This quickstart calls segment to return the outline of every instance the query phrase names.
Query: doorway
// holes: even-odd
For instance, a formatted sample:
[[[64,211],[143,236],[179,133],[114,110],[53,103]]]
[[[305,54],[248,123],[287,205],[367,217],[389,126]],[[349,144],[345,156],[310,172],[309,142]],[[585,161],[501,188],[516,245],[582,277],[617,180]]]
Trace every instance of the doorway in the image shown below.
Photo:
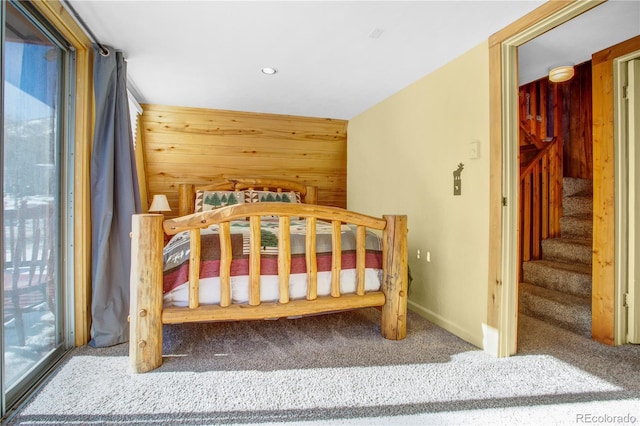
[[[601,4],[601,2],[576,2],[568,3],[548,2],[490,38],[489,42],[490,68],[491,165],[492,185],[490,189],[490,224],[489,287],[488,326],[497,329],[497,352],[499,356],[507,356],[517,352],[517,299],[517,258],[518,180],[517,129],[518,47],[546,32]],[[615,260],[613,255],[614,227],[611,211],[603,214],[596,210],[594,216],[594,264],[593,316],[600,315],[594,323],[594,338],[604,343],[613,344],[613,336],[609,343],[606,339],[613,334],[613,295],[609,288],[613,285],[613,265]],[[594,181],[605,183],[594,189],[594,206],[612,209],[614,197],[613,190],[613,139],[603,135],[604,146],[598,144],[598,150],[594,149]],[[611,166],[611,174],[603,177],[596,175],[599,164]],[[594,127],[594,145],[601,134],[613,129],[605,129]],[[612,149],[609,157],[597,157],[610,154],[600,149]],[[600,87],[602,93],[611,93]],[[601,105],[597,106],[601,109],[607,109]],[[599,90],[594,86],[594,93]]]

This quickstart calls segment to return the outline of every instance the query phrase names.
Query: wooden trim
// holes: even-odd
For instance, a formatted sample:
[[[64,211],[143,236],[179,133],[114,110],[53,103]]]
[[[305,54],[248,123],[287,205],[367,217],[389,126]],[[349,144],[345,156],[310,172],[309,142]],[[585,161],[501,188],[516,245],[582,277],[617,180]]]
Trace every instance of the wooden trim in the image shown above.
[[[571,0],[567,1],[559,0],[551,0],[543,4],[531,12],[499,31],[489,37],[489,47],[499,46],[505,41],[514,36],[524,32],[544,20],[550,17],[578,0]]]
[[[90,163],[93,129],[93,54],[91,41],[58,0],[37,0],[31,2],[43,15],[69,42],[76,50],[75,113],[74,178],[75,176],[74,197],[74,268],[73,272],[75,321],[74,328],[76,347],[86,344],[90,337],[91,313],[91,224],[90,201]]]
[[[640,35],[631,39],[596,53],[592,57],[593,134],[593,244],[592,275],[592,337],[596,340],[612,346],[615,342],[615,196],[615,169],[614,158],[615,138],[613,61],[618,57],[640,50]]]
[[[490,101],[489,107],[490,115],[489,171],[490,175],[489,200],[489,245],[488,260],[489,264],[487,325],[499,330],[499,321],[502,308],[502,274],[501,270],[502,230],[502,103],[502,89],[501,44],[490,42],[489,57],[490,77],[489,81]]]

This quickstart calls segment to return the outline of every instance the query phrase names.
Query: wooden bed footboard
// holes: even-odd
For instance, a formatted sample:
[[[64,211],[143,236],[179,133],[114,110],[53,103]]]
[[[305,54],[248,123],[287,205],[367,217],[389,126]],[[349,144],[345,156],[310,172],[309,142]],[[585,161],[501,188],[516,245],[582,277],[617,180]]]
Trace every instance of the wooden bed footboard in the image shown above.
[[[133,372],[140,373],[155,369],[162,364],[162,325],[172,323],[262,319],[305,315],[377,306],[381,307],[381,333],[386,339],[400,340],[406,336],[407,293],[407,217],[403,215],[392,215],[376,218],[333,207],[303,204],[273,203],[238,204],[237,205],[163,221],[163,216],[156,214],[139,214],[132,217],[132,247],[130,293],[130,365]],[[190,231],[189,288],[189,306],[163,308],[163,250],[164,232],[173,235],[183,231]],[[191,267],[200,264],[200,229],[218,223],[220,238],[220,303],[215,305],[200,305],[198,298],[199,290],[199,267]],[[278,254],[279,300],[275,302],[260,302],[260,216],[278,216],[280,227]],[[229,227],[230,221],[248,219],[250,223],[249,262],[249,304],[233,304],[231,300],[230,278],[231,248]],[[305,299],[289,299],[289,284],[291,257],[289,227],[290,219],[305,218],[307,223],[305,260],[307,267],[307,294]],[[331,295],[317,296],[316,225],[318,220],[332,223]],[[356,226],[356,294],[340,294],[341,246],[341,225],[345,223]],[[381,291],[365,292],[364,278],[365,264],[365,240],[367,228],[382,231],[382,259],[383,275]]]

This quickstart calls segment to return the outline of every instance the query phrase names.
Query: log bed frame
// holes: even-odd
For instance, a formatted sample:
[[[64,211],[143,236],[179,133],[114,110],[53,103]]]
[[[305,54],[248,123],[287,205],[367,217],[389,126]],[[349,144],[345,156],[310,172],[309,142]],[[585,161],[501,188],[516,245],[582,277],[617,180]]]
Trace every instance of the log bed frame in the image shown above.
[[[181,185],[179,195],[179,217],[165,220],[162,214],[137,214],[132,216],[132,235],[130,297],[130,365],[132,372],[141,373],[158,368],[162,363],[162,325],[175,323],[267,319],[324,313],[369,307],[381,307],[381,335],[387,339],[400,340],[406,336],[407,286],[407,217],[403,215],[389,215],[377,218],[356,213],[339,208],[316,205],[317,188],[283,180],[222,178],[221,182],[205,186]],[[316,234],[315,229],[318,220],[332,223],[332,271],[341,271],[341,224],[356,224],[356,294],[340,294],[339,273],[332,273],[331,296],[317,296]],[[188,230],[190,235],[189,307],[163,307],[163,257],[164,233],[171,235]],[[299,191],[305,204],[278,203],[274,202],[235,205],[200,213],[186,214],[193,211],[195,190],[255,189],[262,190]],[[221,289],[221,302],[215,305],[200,305],[198,300],[199,268],[190,267],[200,263],[200,228],[205,228],[213,224],[219,224],[221,247],[220,273]],[[279,216],[280,229],[278,253],[279,302],[260,302],[260,216]],[[233,304],[231,300],[230,279],[231,252],[230,221],[248,218],[250,222],[250,247],[249,304]],[[291,258],[289,227],[291,217],[307,219],[306,251],[307,275],[307,299],[290,300],[288,288]],[[383,251],[383,279],[380,291],[364,292],[365,234],[367,228],[382,231]]]

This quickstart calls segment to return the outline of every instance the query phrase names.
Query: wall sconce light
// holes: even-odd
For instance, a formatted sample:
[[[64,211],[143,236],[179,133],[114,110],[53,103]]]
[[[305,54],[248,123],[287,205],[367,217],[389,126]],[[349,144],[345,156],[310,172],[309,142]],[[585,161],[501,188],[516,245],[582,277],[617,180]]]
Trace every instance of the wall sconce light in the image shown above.
[[[574,75],[574,67],[571,65],[566,65],[564,66],[555,67],[549,70],[548,78],[552,82],[558,83],[567,81],[571,79]]]
[[[162,194],[158,194],[153,196],[152,202],[148,210],[150,214],[151,213],[159,213],[171,211],[166,195]]]

